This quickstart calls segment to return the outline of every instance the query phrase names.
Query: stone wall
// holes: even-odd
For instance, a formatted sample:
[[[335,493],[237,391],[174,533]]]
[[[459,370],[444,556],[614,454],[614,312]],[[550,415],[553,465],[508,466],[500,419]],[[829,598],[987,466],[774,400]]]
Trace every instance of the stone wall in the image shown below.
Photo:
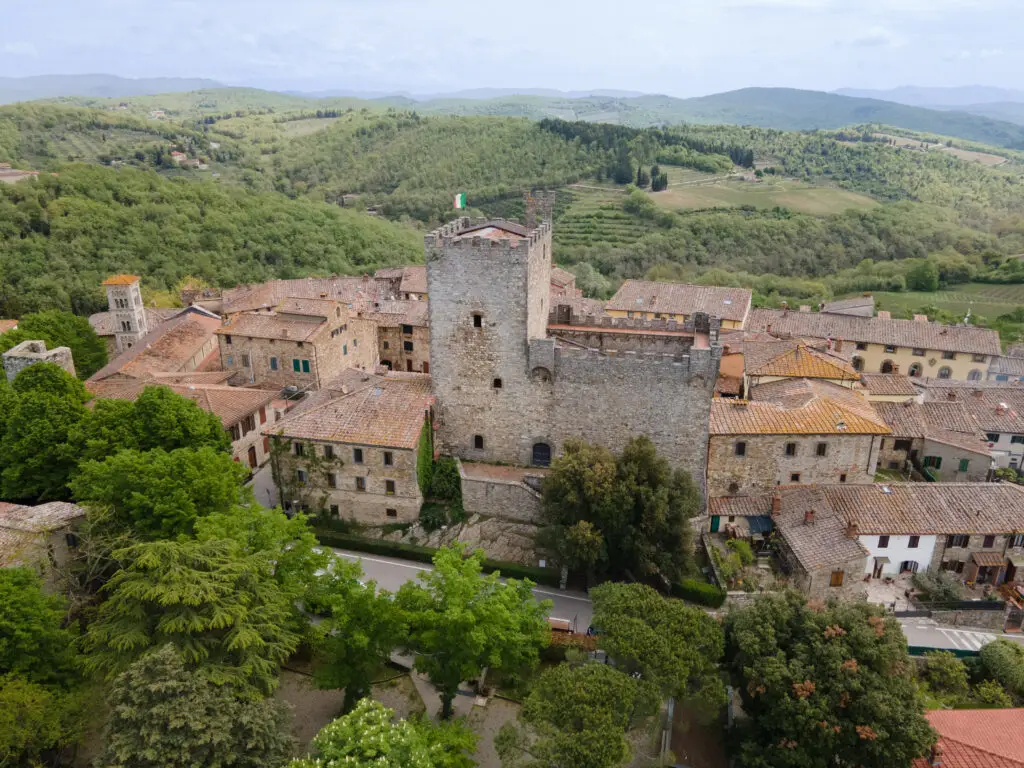
[[[966,626],[974,628],[982,628],[997,632],[1002,632],[1006,623],[1007,618],[1006,611],[986,610],[956,610],[952,611],[930,611],[931,617],[937,623],[954,626]]]
[[[844,599],[857,598],[866,594],[866,587],[863,580],[865,564],[865,556],[854,557],[844,561],[839,561],[827,567],[808,570],[803,567],[786,542],[784,537],[779,537],[777,544],[777,553],[782,570],[788,575],[794,587],[812,599],[825,600],[835,598]],[[832,571],[843,571],[843,584],[838,587],[831,587]]]
[[[418,326],[411,326],[412,334],[404,334],[402,326],[381,326],[378,330],[378,353],[380,362],[389,366],[392,370],[430,373],[430,332],[428,327]],[[405,349],[406,342],[410,342],[413,347],[412,352]]]
[[[58,366],[73,376],[76,376],[71,350],[67,347],[58,347],[52,350],[47,350],[45,342],[37,340],[29,340],[17,345],[2,354],[4,372],[8,381],[13,381],[18,374],[26,368],[39,363],[50,363]]]
[[[943,562],[965,564],[960,573],[965,576],[969,566],[970,556],[973,552],[992,552],[1009,555],[1018,553],[1022,550],[1009,548],[1007,546],[1011,537],[1006,535],[992,535],[992,545],[985,547],[986,536],[979,534],[971,534],[968,541],[968,545],[964,547],[947,547],[948,535],[938,535],[929,568],[940,570]]]
[[[522,482],[486,478],[467,477],[460,468],[463,508],[468,513],[505,520],[537,524],[541,519],[541,494]]]
[[[731,495],[757,495],[770,492],[778,485],[799,484],[869,484],[873,482],[879,437],[869,435],[774,435],[712,435],[708,442],[707,494],[712,497]],[[736,442],[746,442],[745,456],[736,456]],[[796,456],[786,456],[786,447],[790,443],[796,444]],[[826,457],[817,456],[818,443],[826,443]],[[797,482],[791,478],[795,472],[800,476]]]

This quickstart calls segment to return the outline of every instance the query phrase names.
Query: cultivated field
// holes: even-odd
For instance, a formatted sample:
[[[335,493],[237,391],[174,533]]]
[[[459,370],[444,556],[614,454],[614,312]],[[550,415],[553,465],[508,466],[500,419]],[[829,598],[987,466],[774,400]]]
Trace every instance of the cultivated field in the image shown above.
[[[917,292],[892,293],[888,292],[878,292],[874,294],[878,308],[896,313],[911,312],[923,306],[934,305],[940,309],[959,315],[965,315],[969,309],[973,315],[979,315],[991,319],[1013,311],[1024,304],[1024,285],[998,285],[979,283],[969,283],[953,286],[948,290],[931,293]]]
[[[896,146],[919,148],[924,147],[929,151],[940,151],[948,153],[968,162],[977,162],[983,165],[996,166],[1004,164],[1008,162],[1006,158],[997,155],[945,146],[943,144],[923,142],[919,140],[905,137],[875,132],[874,136],[884,138],[895,142]]]
[[[585,246],[608,243],[614,246],[628,245],[637,241],[647,232],[651,225],[622,210],[622,205],[625,195],[623,188],[594,182],[585,182],[565,189],[571,197],[571,201],[565,211],[557,220],[553,236],[556,244],[571,246]]]

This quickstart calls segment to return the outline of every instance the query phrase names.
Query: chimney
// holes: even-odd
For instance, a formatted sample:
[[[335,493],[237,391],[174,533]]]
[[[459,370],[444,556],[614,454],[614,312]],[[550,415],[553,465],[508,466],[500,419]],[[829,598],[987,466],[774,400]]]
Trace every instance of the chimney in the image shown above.
[[[782,311],[784,316],[788,315],[789,308],[788,301],[782,301],[781,303]]]
[[[1005,414],[1008,410],[1008,405],[1004,402],[1000,402],[995,409],[998,414]]]
[[[810,313],[812,308],[808,305],[800,305],[799,308],[799,312],[804,313]]]
[[[771,513],[772,517],[776,517],[781,511],[781,504],[782,502],[780,494],[775,494],[772,499]]]
[[[880,319],[887,320],[891,319],[891,314],[889,311],[881,310],[877,312],[877,318]]]
[[[924,314],[913,314],[913,320],[917,322],[928,323],[928,316]]]
[[[858,535],[858,528],[857,524],[853,522],[849,522],[846,528],[845,533],[846,537],[850,539],[857,539]]]
[[[771,324],[768,324],[766,327],[766,333],[770,335],[772,334],[772,328]]]
[[[835,343],[835,350],[838,354],[842,352],[842,348],[843,342],[842,338],[838,338]]]
[[[942,765],[942,761],[943,747],[937,742],[931,749],[928,761],[928,765],[936,768]]]
[[[815,512],[813,509],[805,510],[804,519],[804,525],[813,525],[815,521]]]
[[[956,401],[957,399],[956,393],[954,391],[951,391],[947,392],[947,400],[950,401]]]
[[[975,398],[982,398],[984,395],[983,391],[979,389],[975,389],[972,393]]]

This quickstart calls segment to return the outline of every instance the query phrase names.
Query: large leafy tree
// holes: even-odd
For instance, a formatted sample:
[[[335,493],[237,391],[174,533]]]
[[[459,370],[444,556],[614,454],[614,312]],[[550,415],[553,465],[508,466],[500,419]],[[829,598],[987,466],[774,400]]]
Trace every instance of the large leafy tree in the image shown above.
[[[130,530],[143,539],[167,538],[182,534],[191,534],[196,520],[207,515],[227,512],[244,500],[242,485],[248,471],[226,454],[209,447],[196,449],[186,448],[168,451],[157,449],[147,451],[123,450],[101,461],[91,460],[83,463],[71,481],[74,498],[81,503],[109,510],[108,520],[116,527]]]
[[[590,663],[580,666],[564,664],[544,672],[533,686],[519,717],[529,727],[504,726],[495,744],[506,767],[555,768],[572,765],[576,768],[611,768],[621,765],[632,755],[626,733],[641,717],[657,710],[659,699],[657,688],[647,681],[632,677],[609,665]]]
[[[114,680],[109,697],[110,714],[105,733],[105,750],[97,762],[98,768],[252,768],[278,768],[286,763],[292,749],[287,711],[273,699],[258,699],[228,684],[216,684],[190,667],[172,645],[165,645],[139,658]]]
[[[16,675],[0,676],[0,766],[35,766],[44,764],[39,760],[45,752],[52,755],[76,740],[79,734],[81,698],[76,694],[31,682]]]
[[[612,577],[679,579],[690,567],[692,560],[692,532],[689,519],[700,510],[700,493],[689,474],[681,470],[673,471],[648,438],[639,437],[630,441],[618,458],[602,447],[575,440],[567,441],[563,455],[556,459],[543,487],[543,508],[546,521],[550,527],[545,538],[558,559],[570,567],[598,571]]]
[[[49,394],[59,397],[65,397],[83,403],[90,399],[82,382],[55,364],[43,362],[32,365],[20,371],[13,381],[12,388],[18,395],[32,392]]]
[[[722,630],[717,621],[702,610],[688,606],[680,600],[664,598],[648,586],[637,584],[607,583],[590,590],[594,608],[593,623],[601,633],[601,646],[620,668],[656,685],[663,694],[683,699],[696,698],[713,713],[725,703],[724,687],[718,673],[718,662],[722,659],[724,642]]]
[[[67,499],[69,478],[77,465],[77,456],[68,442],[68,436],[85,414],[85,409],[81,402],[72,398],[41,392],[28,392],[20,395],[14,394],[14,403],[7,417],[6,431],[0,440],[0,496],[7,499],[38,500]]]
[[[19,322],[18,328],[0,336],[0,350],[4,351],[26,340],[40,340],[45,341],[49,350],[62,345],[70,348],[77,373],[80,378],[86,379],[107,363],[107,351],[103,340],[98,337],[86,318],[62,311],[46,311],[38,313],[25,315]]]
[[[862,602],[841,602],[810,606],[801,595],[791,592],[759,597],[753,604],[730,613],[726,620],[727,656],[748,717],[739,725],[737,754],[741,765],[753,768],[806,768],[823,765],[851,768],[878,768],[910,764],[914,758],[925,755],[936,739],[924,716],[900,624],[876,607]]]
[[[315,674],[317,684],[323,688],[345,688],[344,710],[348,711],[361,699],[369,694],[373,678],[405,636],[406,626],[403,614],[390,594],[376,591],[376,583],[370,582],[365,584],[360,581],[361,569],[358,563],[349,563],[336,558],[324,579],[316,602],[325,608],[328,617],[323,624],[324,633]]]
[[[206,541],[183,540],[140,543],[119,554],[130,564],[103,586],[108,596],[85,637],[89,667],[111,676],[154,647],[171,642],[189,665],[201,667],[213,682],[252,686],[266,693],[276,686],[280,664],[298,648],[299,636],[289,628],[292,605],[273,579],[271,559],[265,554],[244,554],[236,542],[220,540]]]
[[[483,552],[469,554],[463,545],[438,550],[434,558],[434,569],[419,574],[419,582],[405,583],[397,594],[398,605],[405,611],[409,625],[407,645],[416,655],[416,668],[427,675],[440,692],[443,718],[452,715],[452,702],[461,682],[478,677],[485,669],[520,670],[537,664],[539,650],[549,642],[549,630],[545,617],[551,601],[538,604],[533,595],[530,581],[501,581],[497,572],[482,577]]]
[[[424,720],[393,720],[394,712],[375,701],[364,697],[352,711],[324,727],[315,738],[313,743],[319,757],[292,761],[289,768],[320,768],[324,766],[350,766],[354,768],[470,768],[475,764],[468,756],[475,750],[476,736],[463,725],[458,723],[435,724]]]
[[[72,632],[64,628],[65,607],[61,599],[43,591],[39,576],[30,568],[0,568],[0,676],[14,674],[34,683],[68,685],[76,680],[76,662]]]

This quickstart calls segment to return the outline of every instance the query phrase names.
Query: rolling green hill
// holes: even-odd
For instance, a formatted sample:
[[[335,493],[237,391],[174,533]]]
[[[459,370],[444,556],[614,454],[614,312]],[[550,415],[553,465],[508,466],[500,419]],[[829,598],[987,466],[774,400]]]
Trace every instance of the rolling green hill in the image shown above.
[[[221,87],[216,81],[200,78],[129,78],[100,74],[83,75],[48,75],[24,77],[0,77],[0,104],[73,95],[90,98],[123,97]]]

